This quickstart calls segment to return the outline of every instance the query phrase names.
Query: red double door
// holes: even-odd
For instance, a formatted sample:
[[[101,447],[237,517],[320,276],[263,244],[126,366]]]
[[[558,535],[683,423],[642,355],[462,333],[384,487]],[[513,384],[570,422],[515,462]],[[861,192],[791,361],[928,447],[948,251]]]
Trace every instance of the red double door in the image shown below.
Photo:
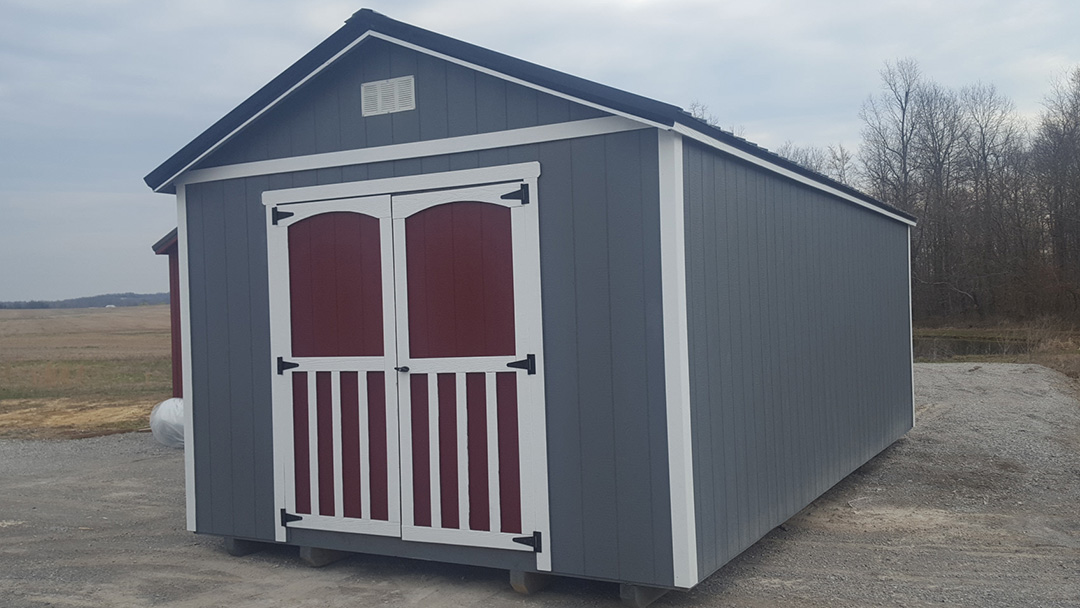
[[[286,526],[397,536],[405,540],[536,551],[541,568],[546,559],[547,507],[536,206],[526,181],[401,195],[374,195],[268,206],[275,429],[282,534]]]

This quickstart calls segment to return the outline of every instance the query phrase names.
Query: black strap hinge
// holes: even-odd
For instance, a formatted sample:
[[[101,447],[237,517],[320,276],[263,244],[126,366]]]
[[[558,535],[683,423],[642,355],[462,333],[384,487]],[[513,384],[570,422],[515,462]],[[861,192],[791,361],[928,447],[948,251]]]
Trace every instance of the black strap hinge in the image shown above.
[[[530,203],[529,190],[529,185],[526,183],[522,183],[519,189],[502,195],[500,199],[509,200],[513,199],[517,200],[521,200],[522,204],[526,205]]]
[[[512,538],[513,542],[531,547],[533,548],[534,552],[542,552],[542,533],[535,530],[531,536],[517,537]]]
[[[272,208],[272,224],[277,225],[280,220],[293,216],[294,214],[293,212],[281,211],[276,206]]]
[[[301,520],[303,518],[299,515],[291,514],[286,511],[283,507],[280,511],[280,521],[282,527],[286,527],[288,523]]]
[[[508,363],[506,367],[527,370],[527,375],[535,375],[536,371],[536,360],[534,354],[528,354],[525,359]]]
[[[300,364],[294,362],[286,361],[281,357],[277,357],[277,374],[282,375],[287,370],[294,368],[299,367]]]

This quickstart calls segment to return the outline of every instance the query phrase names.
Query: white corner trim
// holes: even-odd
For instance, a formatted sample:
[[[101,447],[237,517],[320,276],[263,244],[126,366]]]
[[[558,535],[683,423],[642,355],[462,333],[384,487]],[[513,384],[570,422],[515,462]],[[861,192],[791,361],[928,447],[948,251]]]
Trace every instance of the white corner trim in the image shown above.
[[[913,312],[912,279],[911,244],[911,226],[907,226],[907,260],[908,306],[909,328],[909,341],[911,350],[910,354],[911,362],[911,386],[912,390],[911,399],[911,404],[912,416],[911,421],[912,427],[914,427],[916,414],[915,395],[914,363],[913,326]]]
[[[648,128],[643,124],[618,117],[603,117],[591,119],[456,137],[367,148],[251,162],[194,170],[175,179],[175,184],[187,184],[272,174],[293,172],[433,156],[547,142]]]
[[[660,207],[660,223],[666,407],[674,580],[675,587],[689,589],[699,582],[697,553],[691,430],[686,282],[682,136],[670,131],[658,129]]]
[[[913,227],[915,222],[827,185],[768,161],[678,123],[670,129],[678,133],[767,170],[783,176],[858,205]]]
[[[526,181],[540,176],[540,163],[533,161],[523,163],[437,173],[421,174],[364,181],[264,191],[262,195],[263,204],[267,206],[279,204],[295,203],[384,194],[395,194],[433,189],[445,189],[502,182]]]
[[[190,288],[188,254],[188,234],[186,208],[186,195],[184,187],[181,185],[176,188],[177,213],[177,232],[179,284],[179,292],[178,297],[180,310],[182,383],[184,410],[184,447],[185,481],[186,527],[188,531],[196,532],[195,460],[194,449],[192,362],[190,311]]]

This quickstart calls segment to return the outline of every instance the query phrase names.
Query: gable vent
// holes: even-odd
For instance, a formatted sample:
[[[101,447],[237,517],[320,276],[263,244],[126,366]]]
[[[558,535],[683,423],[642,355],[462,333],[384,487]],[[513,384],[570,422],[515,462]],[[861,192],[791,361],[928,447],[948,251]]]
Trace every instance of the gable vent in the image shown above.
[[[362,116],[370,116],[410,110],[415,109],[414,77],[410,75],[402,77],[365,83],[361,84],[362,108]]]

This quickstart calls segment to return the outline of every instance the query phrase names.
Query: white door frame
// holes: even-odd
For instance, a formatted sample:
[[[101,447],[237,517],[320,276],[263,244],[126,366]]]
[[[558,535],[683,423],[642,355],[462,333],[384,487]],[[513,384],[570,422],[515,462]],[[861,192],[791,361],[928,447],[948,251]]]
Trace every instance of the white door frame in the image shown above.
[[[277,375],[276,357],[291,350],[291,323],[288,306],[288,263],[286,230],[272,230],[275,207],[297,214],[287,219],[293,222],[313,214],[337,209],[344,204],[376,205],[360,201],[365,197],[378,197],[382,252],[385,261],[389,253],[397,272],[404,272],[404,240],[392,238],[391,222],[404,222],[404,216],[436,204],[440,194],[419,192],[501,184],[500,188],[526,183],[531,194],[528,206],[516,201],[519,212],[512,213],[514,269],[516,357],[504,357],[510,362],[532,352],[536,355],[536,375],[518,372],[518,412],[522,523],[522,535],[540,532],[541,546],[537,553],[537,570],[550,571],[551,562],[547,464],[543,342],[540,307],[539,220],[537,211],[539,163],[530,163],[357,182],[266,191],[261,198],[266,209],[271,335],[271,372],[274,385],[273,419],[275,476],[275,515],[293,506],[289,490],[293,473],[291,401],[276,396],[292,394],[289,375]],[[411,485],[402,481],[413,474],[406,447],[411,448],[406,408],[401,407],[402,386],[406,392],[410,383],[392,369],[407,364],[385,356],[388,445],[398,445],[398,461],[389,463],[399,469],[397,485],[403,500],[391,500],[391,519],[395,510],[406,523],[400,533],[407,540],[528,550],[532,548],[490,540],[503,534],[462,530],[419,530],[412,524],[411,495]],[[407,343],[407,334],[397,335],[407,314],[402,314],[403,282],[383,273],[384,339],[394,344],[383,352],[402,356],[401,345]],[[391,441],[391,401],[398,403],[397,436]],[[287,524],[276,517],[276,540],[286,542]],[[397,535],[388,529],[344,529],[340,531]],[[442,366],[432,362],[417,363],[427,372],[437,372]],[[312,515],[311,527],[326,529],[322,524]],[[401,257],[387,251],[388,246],[401,249]],[[469,365],[453,367],[455,372],[466,373]],[[301,522],[288,522],[288,527],[307,527]],[[445,361],[449,364],[467,363],[460,359]],[[446,193],[452,197],[462,194],[460,190]],[[313,360],[306,369],[317,370]]]
[[[391,198],[386,195],[307,202],[288,206],[288,217],[275,218],[275,206],[266,206],[270,306],[274,450],[277,479],[275,485],[276,540],[284,541],[287,533],[281,513],[295,514],[295,463],[291,450],[293,444],[292,373],[328,371],[334,374],[332,386],[335,481],[335,516],[319,515],[318,475],[314,473],[317,460],[317,426],[314,406],[316,398],[314,377],[308,380],[309,417],[308,421],[311,512],[288,524],[292,527],[393,536],[400,536],[399,478],[392,474],[398,467],[397,418],[391,415],[396,393],[394,310],[393,289]],[[294,357],[292,351],[288,226],[313,216],[338,211],[361,213],[378,219],[380,230],[383,306],[383,357]],[[387,419],[388,521],[370,520],[370,494],[367,488],[370,478],[366,457],[361,459],[361,497],[363,519],[344,518],[341,478],[342,455],[339,370],[358,371],[358,379],[364,390],[359,390],[361,427],[367,429],[366,373],[370,371],[384,372]],[[277,367],[278,356],[299,365],[282,374]],[[360,433],[361,454],[366,453],[366,433]]]

